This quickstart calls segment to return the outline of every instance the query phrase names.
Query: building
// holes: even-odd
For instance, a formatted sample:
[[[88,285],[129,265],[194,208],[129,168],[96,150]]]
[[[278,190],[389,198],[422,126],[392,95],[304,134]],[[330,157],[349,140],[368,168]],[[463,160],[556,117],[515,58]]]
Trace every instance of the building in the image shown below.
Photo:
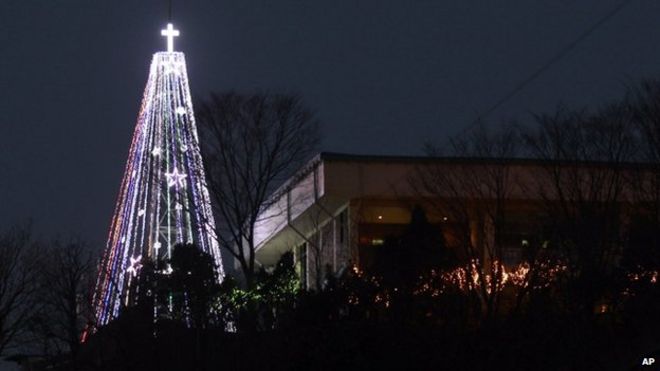
[[[351,265],[368,266],[386,239],[401,233],[410,222],[412,209],[418,206],[424,209],[430,223],[438,226],[448,247],[459,250],[461,245],[468,243],[480,250],[480,257],[486,261],[494,256],[493,249],[497,248],[497,256],[506,264],[515,264],[520,261],[527,246],[534,243],[545,248],[550,241],[550,236],[543,236],[543,219],[548,210],[548,205],[559,204],[564,195],[557,194],[556,189],[546,184],[549,169],[561,169],[563,182],[571,182],[577,173],[586,175],[584,184],[573,188],[572,192],[588,192],[585,180],[601,178],[603,188],[617,182],[617,168],[601,163],[566,164],[524,159],[498,159],[406,157],[355,155],[332,153],[320,153],[276,192],[272,204],[260,217],[256,227],[255,240],[257,262],[266,267],[274,265],[283,253],[293,250],[303,285],[309,288],[321,285],[327,268],[339,275]],[[421,173],[440,176],[434,185],[423,184],[419,177]]]

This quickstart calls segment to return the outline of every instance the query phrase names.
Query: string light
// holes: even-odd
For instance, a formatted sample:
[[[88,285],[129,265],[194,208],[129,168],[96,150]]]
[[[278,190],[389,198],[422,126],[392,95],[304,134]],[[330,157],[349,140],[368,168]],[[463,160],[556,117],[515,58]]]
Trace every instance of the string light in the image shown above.
[[[164,173],[167,179],[167,183],[168,187],[179,186],[184,188],[186,184],[185,179],[188,175],[181,173],[179,173],[177,169],[174,169],[174,171],[168,173]]]
[[[130,265],[125,272],[130,273],[134,276],[133,277],[137,276],[138,271],[142,266],[141,261],[142,257],[141,255],[136,258],[130,257]]]
[[[214,258],[220,280],[224,275],[219,247],[210,227],[215,225],[203,169],[187,74],[184,54],[173,50],[173,38],[180,35],[170,23],[162,33],[168,40],[168,51],[154,54],[123,178],[108,237],[105,253],[101,264],[94,297],[98,326],[106,324],[118,315],[123,305],[135,302],[130,296],[139,291],[132,287],[141,281],[135,279],[146,258],[155,263],[157,272],[171,273],[171,267],[158,267],[159,262],[169,259],[173,246],[179,243],[193,243]]]

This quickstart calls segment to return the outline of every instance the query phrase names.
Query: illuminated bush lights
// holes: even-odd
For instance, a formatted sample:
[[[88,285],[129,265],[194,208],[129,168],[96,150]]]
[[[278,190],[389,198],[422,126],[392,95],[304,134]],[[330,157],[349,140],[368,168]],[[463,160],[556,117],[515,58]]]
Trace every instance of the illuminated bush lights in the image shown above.
[[[106,324],[113,318],[118,317],[121,307],[135,304],[137,291],[137,277],[142,265],[142,259],[147,258],[156,264],[156,269],[167,274],[171,268],[162,265],[161,261],[170,257],[173,246],[179,243],[193,243],[201,249],[214,257],[220,279],[224,276],[219,246],[213,235],[214,220],[204,174],[189,88],[184,54],[179,52],[157,52],[153,58],[145,91],[108,237],[105,255],[101,263],[94,299],[98,326]]]
[[[524,262],[514,266],[508,267],[496,261],[492,263],[491,271],[499,275],[497,282],[493,281],[493,275],[485,273],[482,280],[479,271],[479,261],[473,259],[469,264],[445,271],[431,270],[428,275],[419,276],[411,292],[413,296],[427,296],[433,298],[438,298],[442,295],[450,292],[473,293],[480,295],[482,289],[489,295],[494,292],[502,292],[508,287],[518,290],[540,290],[550,288],[561,279],[562,275],[568,274],[569,268],[565,263],[547,260],[535,262],[533,267],[529,262]],[[354,276],[372,286],[371,302],[390,308],[393,293],[398,291],[398,288],[388,288],[383,285],[380,277],[368,275],[354,265],[352,269]],[[643,271],[640,266],[639,273],[627,273],[627,283],[642,283],[654,285],[660,281],[660,271]],[[358,296],[354,293],[349,293],[347,300],[349,305],[357,305],[361,304]],[[633,295],[628,288],[623,291],[623,295]]]

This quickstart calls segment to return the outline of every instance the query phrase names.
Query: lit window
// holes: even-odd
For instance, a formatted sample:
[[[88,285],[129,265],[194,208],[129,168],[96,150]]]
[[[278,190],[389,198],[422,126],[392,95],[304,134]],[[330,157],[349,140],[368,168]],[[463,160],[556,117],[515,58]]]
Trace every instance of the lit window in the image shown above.
[[[372,245],[377,246],[382,245],[384,244],[384,240],[382,239],[372,239],[371,244]]]

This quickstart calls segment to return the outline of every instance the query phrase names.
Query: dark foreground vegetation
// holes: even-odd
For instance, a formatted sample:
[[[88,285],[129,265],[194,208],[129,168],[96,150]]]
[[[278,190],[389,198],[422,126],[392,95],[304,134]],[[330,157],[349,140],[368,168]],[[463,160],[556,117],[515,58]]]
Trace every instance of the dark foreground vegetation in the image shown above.
[[[217,234],[229,237],[221,245],[238,260],[242,279],[227,277],[218,285],[213,260],[190,245],[177,245],[170,261],[171,271],[164,273],[145,260],[137,278],[142,288],[132,304],[108,325],[97,329],[90,299],[96,268],[79,242],[47,244],[33,242],[25,228],[7,232],[0,241],[0,355],[26,359],[32,366],[63,370],[360,369],[505,370],[618,370],[653,369],[641,365],[644,358],[660,359],[660,121],[660,83],[649,82],[631,90],[622,101],[593,112],[559,109],[555,114],[535,116],[532,125],[508,125],[496,130],[478,129],[452,141],[450,154],[429,147],[429,154],[479,158],[491,161],[482,169],[457,166],[452,173],[426,166],[409,181],[425,195],[470,194],[474,200],[483,200],[476,209],[488,217],[497,236],[505,236],[511,224],[505,201],[517,183],[508,159],[527,157],[543,165],[536,177],[544,186],[539,196],[542,212],[533,224],[539,227],[527,236],[521,261],[506,265],[502,237],[477,244],[465,237],[451,247],[427,220],[423,209],[415,210],[407,231],[384,242],[380,256],[368,267],[349,267],[336,272],[328,268],[308,291],[301,289],[293,256],[285,254],[278,265],[268,270],[256,268],[253,224],[278,179],[286,178],[289,162],[249,169],[249,177],[237,173],[230,185],[245,192],[230,192],[221,175],[244,167],[216,171],[216,182],[209,182],[220,215],[224,201],[246,206],[234,221],[223,223]],[[468,236],[469,214],[476,208],[462,197],[447,197],[439,207],[454,223],[455,230]],[[227,96],[216,97],[215,109],[241,107],[240,113],[262,112],[268,100]],[[230,124],[265,115],[244,115],[237,121],[226,115],[217,116],[218,138],[237,129]],[[239,179],[258,179],[262,171],[273,174],[253,198]],[[236,142],[254,144],[270,135],[263,129],[238,131],[242,138],[257,133],[258,138]],[[239,154],[238,163],[256,151],[246,148],[221,155]],[[281,127],[275,138],[296,138],[295,131]],[[272,105],[282,112],[293,103],[287,100]],[[309,121],[309,116],[300,114],[296,123]],[[312,148],[303,146],[291,158]]]
[[[520,303],[502,305],[496,315],[489,315],[475,290],[462,288],[461,282],[435,282],[429,277],[407,280],[399,275],[419,265],[415,264],[395,272],[399,280],[395,282],[354,269],[338,279],[328,275],[322,290],[309,292],[300,291],[291,256],[285,255],[272,273],[258,272],[255,291],[247,292],[228,278],[221,285],[213,284],[214,271],[209,268],[210,257],[196,253],[194,245],[179,245],[173,254],[172,271],[167,278],[145,270],[142,276],[152,274],[153,293],[169,293],[174,300],[170,311],[147,294],[137,306],[125,309],[119,318],[90,336],[73,358],[63,358],[59,369],[95,370],[197,370],[230,369],[235,370],[272,369],[368,369],[391,368],[447,370],[489,370],[493,369],[518,370],[641,370],[642,357],[660,357],[660,344],[656,335],[660,329],[660,287],[654,279],[631,278],[621,270],[621,285],[608,286],[605,290],[613,296],[607,304],[618,302],[616,308],[586,310],[580,305],[565,305],[572,283],[569,275],[560,275],[548,285],[526,292]],[[508,284],[502,295],[503,302],[523,292]],[[179,300],[184,292],[192,299],[188,305]],[[429,285],[437,287],[439,291],[419,289]],[[159,309],[160,316],[154,317],[153,304]],[[436,253],[421,247],[420,254]]]
[[[563,321],[555,318],[530,323],[526,321],[509,321],[475,331],[463,331],[444,329],[433,326],[417,326],[346,321],[314,325],[305,325],[255,334],[235,334],[218,331],[205,331],[200,338],[194,330],[179,328],[170,332],[168,337],[152,338],[146,332],[142,338],[132,335],[126,344],[135,347],[126,349],[120,356],[104,358],[102,354],[91,351],[79,360],[80,369],[101,370],[185,370],[206,369],[251,370],[264,369],[268,370],[349,369],[377,369],[386,368],[447,370],[642,370],[640,350],[651,348],[654,338],[648,332],[659,329],[633,329],[627,326],[614,329],[607,326],[594,326],[578,325],[570,320]],[[106,344],[93,344],[103,348],[103,354],[113,349]],[[643,351],[644,356],[659,356],[657,351]],[[92,366],[94,358],[103,361],[103,366]]]

